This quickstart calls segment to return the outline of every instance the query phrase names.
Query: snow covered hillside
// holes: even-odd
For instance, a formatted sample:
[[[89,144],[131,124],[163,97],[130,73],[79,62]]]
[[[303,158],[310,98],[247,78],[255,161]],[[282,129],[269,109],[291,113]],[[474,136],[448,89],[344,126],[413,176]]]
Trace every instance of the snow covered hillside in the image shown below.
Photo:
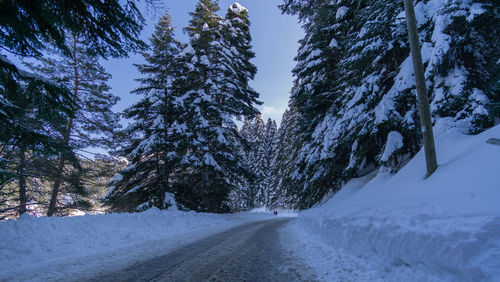
[[[205,214],[192,212],[188,213],[176,211],[160,211],[154,207],[143,213],[127,214],[88,215],[77,217],[45,217],[37,218],[24,214],[16,221],[0,222],[0,281],[53,280],[83,280],[103,272],[118,270],[136,261],[145,260],[170,251],[181,246],[241,224],[259,220],[273,218],[271,214],[257,213],[245,213],[226,215]]]
[[[326,280],[338,280],[341,274],[348,280],[433,281],[500,281],[500,147],[485,143],[489,138],[500,138],[500,125],[476,136],[464,136],[458,128],[443,130],[450,126],[447,119],[441,119],[435,128],[439,168],[430,178],[424,180],[425,170],[424,153],[420,152],[402,169],[394,177],[381,172],[349,181],[343,189],[322,205],[299,214],[298,220],[289,227],[289,234],[298,234],[299,242],[291,246],[307,258],[309,264],[318,268],[320,278]]]

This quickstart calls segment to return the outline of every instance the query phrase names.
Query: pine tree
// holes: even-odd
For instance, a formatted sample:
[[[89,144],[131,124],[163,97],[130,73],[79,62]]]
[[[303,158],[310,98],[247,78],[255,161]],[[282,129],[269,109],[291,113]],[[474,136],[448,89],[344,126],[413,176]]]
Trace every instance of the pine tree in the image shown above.
[[[297,57],[297,66],[294,71],[298,85],[292,96],[300,114],[305,143],[297,161],[298,165],[294,177],[303,188],[301,207],[307,207],[317,202],[330,190],[336,191],[349,179],[363,174],[377,167],[383,167],[382,171],[394,172],[420,149],[419,119],[416,108],[415,84],[413,79],[404,15],[401,3],[392,1],[356,1],[344,0],[332,2],[323,2],[303,0],[286,0],[282,6],[284,12],[298,15],[304,22],[305,36]],[[434,121],[462,128],[465,132],[476,133],[493,124],[498,96],[495,91],[498,80],[498,47],[491,45],[500,28],[495,21],[499,7],[491,1],[463,4],[444,1],[433,1],[434,5],[420,0],[416,5],[420,14],[418,26],[423,40],[422,49]],[[481,7],[481,13],[476,14],[473,5]],[[476,50],[488,50],[484,54]],[[403,144],[395,149],[394,144]]]
[[[60,192],[72,194],[76,192],[87,194],[81,189],[69,189],[68,180],[75,181],[70,178],[76,176],[75,169],[79,167],[78,160],[74,154],[88,147],[110,147],[113,143],[115,128],[119,127],[119,116],[111,111],[111,107],[120,99],[109,92],[110,88],[107,82],[111,77],[99,63],[99,56],[89,54],[87,47],[78,34],[71,34],[66,45],[70,48],[71,56],[67,57],[64,53],[54,51],[50,56],[40,59],[40,64],[29,66],[32,70],[43,74],[51,80],[59,83],[71,90],[72,103],[76,105],[76,110],[73,116],[67,118],[63,136],[59,142],[75,152],[62,154],[56,161],[56,168],[53,175],[52,195],[49,203],[47,215],[51,216],[56,212],[58,199]],[[77,164],[71,169],[67,161],[71,161]]]
[[[96,54],[103,57],[126,57],[129,51],[145,49],[146,45],[138,38],[145,21],[136,6],[134,1],[128,0],[122,3],[115,0],[109,1],[103,6],[101,1],[93,0],[77,0],[69,2],[56,2],[49,0],[42,0],[38,1],[6,1],[2,3],[1,18],[0,24],[4,30],[0,35],[0,45],[13,53],[23,56],[41,57],[42,52],[47,45],[55,45],[58,49],[67,51],[68,55],[70,46],[66,45],[67,32],[80,34]]]
[[[244,208],[248,209],[258,207],[269,206],[270,202],[269,194],[271,173],[275,151],[277,147],[277,130],[276,121],[269,119],[265,125],[259,114],[255,119],[246,119],[240,131],[244,140],[242,156],[246,165],[254,177],[245,179],[236,191],[244,191],[239,193],[246,201]]]
[[[0,25],[3,31],[0,35],[0,45],[4,51],[22,58],[29,57],[41,58],[47,47],[52,46],[70,57],[70,47],[66,43],[67,32],[81,34],[92,53],[105,57],[125,57],[129,51],[139,50],[145,47],[144,43],[137,39],[144,21],[133,1],[126,1],[123,6],[117,1],[108,1],[104,6],[100,1],[86,0],[79,0],[68,3],[49,1],[10,1],[2,2],[2,9],[0,13]],[[64,129],[60,129],[60,123],[72,116],[75,108],[70,90],[39,75],[24,71],[0,54],[0,144],[1,148],[0,165],[0,180],[3,187],[14,181],[20,184],[20,213],[25,212],[27,199],[25,187],[26,179],[23,175],[30,170],[31,155],[35,158],[68,154],[68,148],[60,142]]]
[[[258,114],[258,110],[253,105],[263,104],[257,100],[259,95],[249,84],[249,81],[254,79],[257,71],[256,67],[251,61],[255,56],[251,46],[250,23],[248,15],[248,10],[236,2],[228,7],[224,21],[221,28],[222,40],[222,60],[224,71],[221,82],[223,89],[224,95],[222,104],[226,111],[237,117],[246,116],[254,116]]]
[[[133,1],[127,1],[123,7],[116,1],[111,1],[104,6],[99,1],[87,0],[77,0],[69,4],[51,1],[9,1],[2,3],[0,27],[5,31],[0,34],[0,46],[8,52],[21,57],[30,57],[41,58],[47,47],[52,46],[71,57],[70,48],[66,40],[67,31],[81,35],[83,40],[87,43],[90,51],[104,57],[125,57],[129,51],[139,50],[145,47],[144,43],[137,39],[144,21]],[[1,85],[0,110],[0,142],[8,142],[12,139],[16,139],[20,135],[32,135],[33,139],[38,134],[22,126],[17,121],[22,118],[23,107],[16,98],[25,88],[31,88],[24,99],[39,103],[40,110],[52,111],[47,115],[54,115],[58,112],[63,111],[71,113],[72,107],[70,93],[64,88],[48,82],[37,75],[24,72],[2,55],[0,61]]]
[[[154,206],[161,209],[168,208],[165,198],[166,193],[177,193],[172,186],[173,177],[180,163],[183,152],[182,140],[186,138],[183,134],[183,127],[178,119],[182,112],[176,104],[176,88],[174,80],[181,74],[181,69],[179,55],[183,45],[174,39],[174,29],[169,14],[164,14],[160,19],[151,38],[151,53],[142,53],[147,64],[136,65],[139,71],[145,77],[138,80],[141,86],[132,92],[144,96],[139,102],[126,110],[125,117],[134,120],[125,131],[126,135],[130,137],[126,145],[118,152],[130,161],[129,165],[117,175],[110,184],[110,189],[105,200],[114,210],[132,210],[148,208]]]
[[[238,145],[241,138],[233,119],[254,115],[258,112],[254,105],[257,101],[257,94],[248,85],[248,80],[253,77],[250,72],[244,73],[238,68],[234,68],[237,62],[228,55],[239,47],[228,44],[224,37],[222,19],[215,14],[219,9],[217,3],[207,0],[200,0],[191,14],[192,18],[189,25],[186,29],[190,37],[190,48],[184,53],[188,71],[187,79],[181,99],[186,109],[183,119],[191,133],[190,148],[184,159],[186,164],[193,168],[184,176],[186,185],[194,188],[194,194],[201,195],[197,203],[193,203],[196,209],[218,212],[226,211],[229,206],[228,195],[235,188],[237,182],[241,175],[250,174],[240,158]],[[238,77],[239,81],[228,82],[226,77]],[[239,88],[242,84],[245,88]]]
[[[62,136],[63,126],[62,122],[68,117],[72,110],[71,103],[66,95],[67,89],[40,77],[19,69],[2,56],[1,64],[5,63],[4,68],[0,69],[2,86],[1,98],[7,106],[0,111],[6,119],[1,121],[0,157],[1,161],[0,166],[0,190],[3,202],[10,202],[1,210],[6,211],[16,209],[19,215],[27,211],[27,205],[32,199],[28,186],[31,177],[37,177],[41,175],[41,171],[32,170],[32,163],[43,156],[53,156],[66,151],[66,147],[57,141]],[[18,186],[17,195],[13,195],[8,187],[14,185]],[[12,204],[12,198],[16,200],[17,204]]]
[[[269,207],[279,207],[292,208],[301,207],[299,201],[303,198],[301,186],[294,178],[294,174],[296,170],[296,161],[302,147],[302,137],[299,119],[300,115],[293,103],[291,101],[288,108],[283,115],[280,127],[276,134],[276,145],[271,167],[268,192],[269,196]]]
[[[261,166],[262,160],[262,147],[265,130],[265,125],[260,115],[252,119],[246,119],[243,124],[240,130],[243,140],[243,144],[240,145],[243,147],[242,157],[246,166],[251,173],[251,177],[247,178],[244,178],[241,185],[236,190],[241,190],[245,192],[240,193],[245,200],[244,209],[251,209],[263,204],[264,203],[259,203],[258,199],[261,192],[261,182],[264,176],[263,166]]]
[[[259,153],[259,166],[260,174],[259,193],[257,197],[258,205],[263,206],[269,207],[271,202],[270,199],[270,181],[272,166],[272,160],[273,160],[277,144],[276,136],[277,132],[277,126],[275,121],[269,118],[266,123],[264,133],[261,141]]]

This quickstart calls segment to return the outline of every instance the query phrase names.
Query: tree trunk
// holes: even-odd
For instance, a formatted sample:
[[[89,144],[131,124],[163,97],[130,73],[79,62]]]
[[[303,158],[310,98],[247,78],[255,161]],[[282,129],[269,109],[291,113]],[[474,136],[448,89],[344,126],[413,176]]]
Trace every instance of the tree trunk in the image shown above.
[[[431,116],[426,86],[424,70],[422,60],[416,20],[413,2],[412,0],[404,0],[404,6],[405,6],[408,29],[409,38],[414,70],[419,103],[421,126],[422,135],[424,146],[426,161],[427,173],[427,177],[433,174],[437,167],[437,162],[432,125]]]
[[[54,183],[52,190],[51,197],[48,209],[47,216],[53,216],[56,210],[57,199],[61,184],[62,184],[64,169],[66,158],[65,154],[62,154],[57,168]],[[69,144],[69,137],[71,132],[73,120],[72,118],[69,118],[67,126],[67,130],[66,135],[64,141],[64,143],[67,147]]]
[[[27,212],[27,188],[25,170],[26,165],[25,152],[26,151],[24,146],[20,146],[20,165],[18,169],[18,173],[19,189],[19,199],[18,214],[21,215],[26,212]]]
[[[66,159],[66,154],[62,154],[57,169],[56,173],[50,201],[48,209],[47,216],[51,216],[55,213],[56,209],[57,199],[60,187],[62,183],[65,163]],[[78,95],[79,79],[77,59],[76,53],[77,49],[77,39],[76,35],[73,35],[74,44],[73,45],[73,50],[74,76],[75,76],[73,92],[73,102],[75,102]],[[73,119],[71,116],[68,120],[67,126],[64,138],[64,145],[69,147],[70,138],[73,125]]]
[[[205,167],[203,170],[202,180],[203,184],[203,202],[204,206],[208,209],[208,202],[207,195],[209,188],[209,173],[207,168]]]

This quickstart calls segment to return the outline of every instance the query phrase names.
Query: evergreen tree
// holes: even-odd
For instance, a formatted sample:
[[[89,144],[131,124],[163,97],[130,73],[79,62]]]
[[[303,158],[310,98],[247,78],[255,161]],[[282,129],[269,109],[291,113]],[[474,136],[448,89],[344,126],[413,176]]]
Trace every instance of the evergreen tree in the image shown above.
[[[257,69],[251,61],[255,56],[251,46],[250,23],[248,15],[248,10],[239,4],[236,3],[229,6],[226,13],[225,19],[222,25],[222,60],[224,71],[221,82],[224,95],[222,104],[226,111],[237,117],[246,116],[254,116],[258,114],[258,110],[253,106],[263,104],[257,100],[259,94],[249,86],[249,81],[254,79]]]
[[[269,202],[268,207],[278,207],[293,208],[300,207],[299,201],[302,197],[302,189],[294,179],[293,176],[296,170],[296,161],[302,147],[301,129],[299,120],[300,115],[293,103],[294,102],[290,102],[289,109],[286,110],[282,118],[280,127],[276,134],[276,146],[270,174],[268,188]]]
[[[108,1],[104,6],[100,1],[80,0],[66,3],[50,1],[3,1],[0,16],[0,25],[3,31],[0,35],[0,45],[4,51],[22,58],[29,57],[41,58],[47,47],[52,46],[70,56],[70,48],[67,44],[66,32],[81,34],[88,44],[89,51],[104,57],[123,57],[130,51],[138,50],[145,47],[144,43],[137,39],[144,21],[133,1],[126,1],[123,6],[117,1]],[[60,123],[72,116],[75,108],[70,90],[38,75],[21,70],[0,53],[0,144],[1,148],[0,165],[0,180],[3,186],[14,181],[19,184],[19,213],[25,212],[27,199],[25,185],[27,179],[24,175],[29,171],[31,157],[53,156],[68,154],[67,147],[59,141],[64,133]]]
[[[121,3],[115,0],[108,1],[105,6],[101,1],[91,0],[78,0],[67,2],[60,2],[48,0],[39,1],[3,1],[0,16],[0,23],[4,31],[0,35],[0,45],[4,47],[10,52],[24,56],[41,57],[43,51],[49,44],[54,45],[59,49],[70,53],[66,40],[68,32],[79,34],[84,38],[94,53],[98,54],[103,57],[125,57],[129,51],[144,49],[145,43],[138,39],[144,20],[135,4],[135,1],[128,0]]]
[[[146,77],[139,79],[140,85],[133,93],[144,96],[139,102],[126,110],[125,117],[134,120],[125,131],[129,139],[119,153],[130,161],[128,166],[117,175],[110,184],[110,189],[105,200],[114,210],[131,210],[147,208],[154,206],[161,209],[168,208],[165,198],[166,193],[175,193],[172,187],[172,179],[180,163],[183,152],[183,129],[178,118],[182,112],[175,102],[176,96],[174,81],[181,73],[179,54],[183,46],[174,39],[174,29],[169,15],[165,14],[160,19],[151,38],[151,53],[143,53],[146,64],[137,65],[138,71]]]
[[[71,54],[68,58],[65,53],[54,52],[49,56],[40,59],[40,63],[36,65],[28,65],[32,70],[43,74],[52,81],[59,83],[70,89],[72,102],[77,107],[74,115],[67,118],[63,136],[58,140],[61,144],[67,147],[75,153],[89,147],[110,147],[113,143],[113,136],[116,128],[120,127],[118,114],[112,113],[111,108],[119,99],[109,92],[110,88],[107,82],[111,77],[99,63],[99,56],[89,54],[87,47],[78,34],[71,34],[67,39]],[[72,178],[77,177],[75,169],[80,168],[79,164],[70,169],[68,161],[78,164],[78,160],[73,153],[64,153],[56,161],[53,177],[52,195],[50,201],[47,214],[51,216],[56,212],[59,193],[74,194],[88,194],[82,189],[70,189],[69,182],[77,183],[81,182]]]
[[[257,205],[269,207],[270,203],[270,181],[272,165],[272,160],[273,160],[277,144],[276,136],[277,132],[277,126],[275,121],[269,118],[266,123],[264,133],[262,137],[258,152],[259,156],[259,169],[260,175],[259,192],[257,196]]]
[[[62,112],[56,115],[47,115],[48,111],[43,111],[38,108],[39,104],[36,104],[29,100],[22,99],[25,95],[19,95],[17,99],[23,106],[21,113],[18,117],[17,123],[24,129],[23,132],[16,132],[16,138],[12,138],[0,145],[0,149],[1,159],[4,161],[2,169],[2,177],[0,183],[0,194],[1,198],[0,207],[0,213],[6,213],[17,212],[18,216],[30,210],[28,205],[37,203],[44,204],[30,185],[30,182],[44,178],[46,181],[52,166],[45,162],[48,155],[55,155],[64,150],[60,143],[56,142],[62,135],[64,125],[63,121],[68,117]]]
[[[228,44],[224,36],[222,19],[215,14],[219,9],[218,4],[209,0],[200,0],[191,14],[192,18],[189,25],[186,29],[190,37],[190,47],[185,53],[185,61],[188,72],[181,99],[186,109],[183,119],[191,135],[189,142],[190,146],[183,162],[192,168],[184,175],[185,185],[194,188],[194,194],[202,195],[197,202],[193,202],[193,208],[215,212],[226,211],[229,207],[228,198],[230,191],[234,189],[242,174],[248,176],[249,172],[240,158],[238,145],[241,138],[233,119],[254,115],[259,112],[255,107],[257,95],[248,85],[248,80],[252,78],[256,71],[243,73],[240,68],[236,68],[237,62],[228,55],[241,47]],[[228,82],[226,77],[238,77],[239,81]],[[242,8],[238,10],[245,13],[246,9]],[[247,88],[237,88],[243,86]]]
[[[0,162],[0,173],[1,189],[15,181],[19,187],[18,197],[19,201],[18,210],[19,214],[26,212],[26,204],[29,200],[28,198],[26,184],[31,157],[26,155],[32,153],[38,158],[41,154],[54,155],[65,150],[64,146],[56,141],[61,132],[61,121],[71,114],[73,109],[68,89],[38,75],[19,69],[4,56],[0,54],[0,145],[1,149]]]
[[[104,57],[110,56],[115,57],[127,56],[128,51],[137,50],[145,47],[144,43],[137,39],[144,21],[133,1],[127,1],[123,7],[116,1],[111,1],[104,6],[99,1],[87,0],[80,0],[67,3],[48,1],[8,1],[2,2],[2,10],[0,14],[0,25],[4,31],[0,35],[0,47],[10,53],[21,57],[30,57],[41,58],[47,47],[53,46],[67,55],[71,56],[66,34],[69,31],[80,35],[87,44],[88,50]],[[31,135],[31,139],[36,139],[37,133],[29,130],[21,125],[18,120],[22,119],[23,107],[16,98],[25,89],[30,88],[24,99],[39,103],[40,110],[50,111],[46,115],[54,115],[58,112],[63,111],[71,113],[72,107],[70,93],[64,88],[48,82],[39,76],[22,71],[2,54],[0,61],[1,85],[0,110],[0,142],[8,142],[12,139],[16,139],[21,135]]]
[[[245,144],[242,155],[246,165],[254,177],[242,181],[242,185],[236,191],[244,191],[239,193],[246,200],[244,208],[248,209],[258,207],[269,206],[270,202],[269,194],[272,163],[277,145],[277,130],[276,121],[269,119],[265,125],[260,116],[255,117],[257,118],[245,120],[240,132],[244,140]]]
[[[246,119],[243,124],[240,130],[243,140],[243,144],[241,144],[243,151],[241,154],[245,164],[252,174],[252,177],[244,179],[236,191],[244,191],[239,194],[245,199],[244,205],[241,208],[248,209],[254,208],[259,205],[258,199],[258,195],[260,195],[261,183],[264,176],[264,172],[261,165],[262,161],[262,145],[265,132],[265,125],[260,115],[252,119]]]
[[[294,73],[297,79],[297,89],[293,92],[292,97],[299,113],[305,142],[293,177],[303,189],[300,206],[304,208],[316,203],[330,190],[336,191],[348,180],[381,166],[388,172],[397,171],[406,160],[415,154],[421,148],[414,82],[402,3],[391,1],[330,1],[286,0],[281,7],[284,12],[298,15],[304,22],[305,37],[301,44]],[[419,12],[419,32],[423,40],[422,49],[434,121],[462,128],[465,132],[476,133],[493,124],[494,117],[499,115],[494,109],[498,103],[497,87],[498,83],[498,45],[493,46],[499,27],[497,19],[499,6],[491,1],[484,1],[464,4],[454,1],[419,1],[416,5]],[[474,7],[481,7],[481,13],[476,13]]]

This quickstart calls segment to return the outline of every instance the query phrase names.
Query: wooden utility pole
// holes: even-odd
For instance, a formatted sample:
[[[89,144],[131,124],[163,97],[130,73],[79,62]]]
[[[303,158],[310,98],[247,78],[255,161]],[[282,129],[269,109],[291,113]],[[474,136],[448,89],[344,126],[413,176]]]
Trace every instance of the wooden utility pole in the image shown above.
[[[437,169],[437,163],[430,110],[423,66],[417,26],[413,2],[413,0],[404,0],[410,45],[414,70],[419,107],[422,135],[425,153],[427,170],[427,178]]]

